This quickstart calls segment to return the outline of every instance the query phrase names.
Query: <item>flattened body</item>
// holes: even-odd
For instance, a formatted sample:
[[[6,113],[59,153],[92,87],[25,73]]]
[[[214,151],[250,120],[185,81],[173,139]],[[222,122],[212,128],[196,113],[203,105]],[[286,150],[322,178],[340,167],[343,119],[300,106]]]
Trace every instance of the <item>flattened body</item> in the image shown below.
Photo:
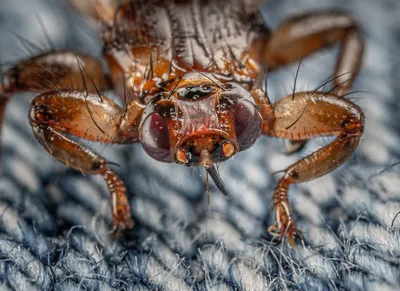
[[[104,33],[105,49],[114,77],[118,76],[118,72],[124,72],[127,86],[137,95],[149,95],[149,90],[144,94],[143,90],[148,90],[156,83],[177,78],[184,72],[194,70],[217,73],[250,87],[258,76],[260,49],[268,34],[261,17],[254,4],[238,0],[222,1],[193,0],[187,1],[180,1],[154,0],[152,1],[137,1],[121,6],[116,15],[113,27]]]

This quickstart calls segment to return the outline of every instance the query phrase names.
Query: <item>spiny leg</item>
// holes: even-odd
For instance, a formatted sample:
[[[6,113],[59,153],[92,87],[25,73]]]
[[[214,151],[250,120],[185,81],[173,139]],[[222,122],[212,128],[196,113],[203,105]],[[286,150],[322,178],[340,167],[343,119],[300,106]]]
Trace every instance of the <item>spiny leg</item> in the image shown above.
[[[45,53],[27,60],[13,67],[3,74],[3,78],[0,81],[0,128],[7,102],[15,91],[46,91],[60,89],[69,89],[86,90],[89,92],[97,92],[97,90],[105,90],[110,88],[111,84],[108,77],[103,71],[101,63],[93,57],[68,51],[63,51],[54,53]],[[82,78],[82,74],[86,74],[86,78]]]
[[[264,134],[296,141],[319,136],[333,135],[337,137],[334,141],[288,167],[279,182],[274,193],[274,200],[276,225],[269,228],[270,232],[281,237],[286,235],[290,243],[294,245],[294,236],[299,235],[292,216],[288,196],[289,185],[309,181],[322,176],[334,170],[348,159],[356,148],[359,142],[363,131],[364,117],[359,107],[347,100],[332,94],[317,92],[302,92],[294,95],[290,95],[278,101],[272,106],[275,120],[263,129]]]
[[[363,56],[364,46],[359,30],[355,22],[350,16],[345,13],[337,12],[319,12],[317,13],[309,13],[294,17],[286,21],[275,31],[269,40],[265,49],[264,54],[265,60],[268,65],[268,69],[272,70],[288,64],[297,61],[311,53],[338,42],[341,44],[341,51],[337,61],[333,81],[335,89],[331,91],[340,97],[347,93],[353,81],[358,74]],[[288,154],[299,151],[305,145],[306,140],[301,141],[289,141]]]
[[[341,43],[341,51],[337,61],[336,69],[334,74],[335,78],[334,85],[342,84],[335,92],[336,95],[341,96],[348,91],[354,79],[358,74],[363,56],[364,44],[361,38],[359,30],[356,23],[348,14],[339,12],[319,12],[305,14],[291,18],[281,25],[273,34],[269,40],[265,49],[264,54],[269,69],[275,69],[279,67],[301,59],[311,53],[339,42]]]
[[[104,96],[100,95],[99,91],[112,88],[108,77],[103,71],[101,64],[98,60],[92,57],[67,51],[39,55],[19,64],[5,73],[0,84],[0,123],[8,100],[14,92],[31,90],[42,91],[53,91],[41,95],[33,101],[30,118],[35,135],[39,141],[49,152],[66,165],[83,172],[103,175],[111,193],[112,209],[116,230],[131,226],[129,205],[126,198],[123,183],[107,165],[106,161],[89,150],[63,136],[62,132],[90,140],[95,141],[123,143],[135,142],[137,138],[137,128],[143,108],[134,102],[130,104],[125,112],[111,101]],[[129,110],[129,114],[125,114]]]
[[[122,230],[133,226],[125,188],[122,181],[109,167],[106,160],[78,143],[68,138],[63,134],[69,134],[94,141],[112,143],[118,143],[126,141],[127,134],[122,130],[120,125],[124,118],[124,111],[105,96],[73,91],[55,91],[40,95],[33,100],[30,115],[30,121],[36,138],[51,155],[69,167],[87,174],[98,174],[103,176],[111,194],[111,206],[115,230],[117,234]]]

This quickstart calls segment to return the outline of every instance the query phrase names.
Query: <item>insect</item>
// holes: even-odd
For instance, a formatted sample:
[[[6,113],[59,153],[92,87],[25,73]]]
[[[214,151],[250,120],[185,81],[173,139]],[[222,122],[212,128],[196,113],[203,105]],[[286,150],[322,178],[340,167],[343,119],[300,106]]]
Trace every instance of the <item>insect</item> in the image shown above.
[[[345,13],[331,11],[305,14],[287,19],[275,32],[266,28],[257,8],[259,1],[251,0],[212,1],[208,0],[152,0],[144,1],[122,0],[69,0],[80,13],[96,19],[102,24],[103,53],[110,72],[106,74],[98,60],[90,56],[70,51],[43,53],[18,64],[4,74],[0,86],[0,119],[7,102],[14,92],[24,90],[42,90],[31,103],[29,118],[36,139],[51,155],[66,165],[87,174],[102,175],[109,189],[115,233],[134,227],[123,182],[105,159],[71,138],[73,136],[92,141],[108,143],[141,143],[147,154],[158,161],[192,166],[204,166],[222,193],[228,194],[215,166],[252,146],[261,134],[291,140],[294,152],[310,138],[329,135],[336,136],[334,141],[288,167],[276,186],[273,198],[276,224],[269,228],[269,232],[281,239],[286,237],[293,246],[300,233],[296,228],[288,197],[289,185],[311,180],[329,173],[348,159],[359,143],[363,131],[364,116],[359,107],[344,98],[360,69],[363,53],[363,41],[356,22]],[[299,60],[315,51],[339,42],[341,48],[333,78],[326,83],[333,82],[333,88],[326,92],[320,88],[307,92],[295,92],[272,104],[261,84],[264,74]],[[125,109],[119,106],[100,92],[113,88],[126,103]]]

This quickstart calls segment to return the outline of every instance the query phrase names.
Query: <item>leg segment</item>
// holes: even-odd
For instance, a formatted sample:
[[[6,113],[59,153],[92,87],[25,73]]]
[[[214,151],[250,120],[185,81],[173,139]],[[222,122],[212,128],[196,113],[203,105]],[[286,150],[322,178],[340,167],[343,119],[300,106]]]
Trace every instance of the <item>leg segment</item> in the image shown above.
[[[30,121],[36,138],[49,153],[67,166],[87,174],[99,174],[103,176],[111,193],[111,203],[113,219],[116,232],[133,226],[130,213],[130,209],[122,180],[109,168],[106,160],[78,143],[66,137],[64,133],[99,142],[108,142],[112,143],[124,141],[124,134],[120,129],[120,124],[124,114],[123,110],[106,97],[94,94],[66,91],[57,91],[40,95],[33,100],[30,115]]]
[[[337,42],[341,42],[341,51],[337,63],[335,73],[334,86],[339,85],[335,92],[339,97],[347,92],[351,85],[352,81],[357,75],[360,68],[363,55],[364,45],[355,21],[348,14],[337,12],[320,12],[318,13],[311,13],[291,18],[279,27],[273,34],[267,44],[264,54],[265,59],[269,69],[274,69],[298,60],[307,55],[322,48],[329,46]]]
[[[114,21],[116,12],[117,12],[119,6],[125,3],[128,3],[129,0],[87,0],[83,1],[79,0],[68,0],[75,9],[84,15],[90,16],[90,17],[101,20],[103,23],[110,24]]]
[[[111,193],[112,210],[114,225],[117,232],[125,228],[130,228],[133,224],[123,182],[108,166],[104,159],[86,148],[64,136],[64,133],[99,142],[116,143],[133,142],[137,141],[137,128],[143,108],[134,102],[128,106],[129,112],[125,112],[118,106],[105,96],[101,95],[99,91],[109,89],[111,85],[108,77],[104,73],[100,62],[92,57],[66,51],[61,52],[45,54],[32,58],[16,66],[5,73],[0,84],[0,123],[7,102],[12,93],[23,90],[37,90],[47,92],[36,97],[31,104],[30,120],[35,136],[48,152],[67,166],[88,174],[99,174],[103,176]]]
[[[349,89],[360,68],[364,49],[364,45],[355,21],[348,14],[337,12],[320,12],[316,13],[309,13],[289,19],[274,32],[267,44],[264,54],[268,68],[272,70],[295,61],[297,61],[313,52],[338,42],[341,44],[341,52],[337,61],[336,67],[333,80],[335,88],[332,92],[339,96],[343,96]],[[305,145],[306,140],[289,141],[288,154],[293,153],[301,149]]]
[[[275,120],[269,129],[264,130],[265,134],[282,138],[286,138],[294,141],[307,139],[316,136],[333,135],[337,137],[333,142],[288,167],[276,188],[274,194],[275,215],[276,225],[269,228],[270,232],[280,236],[286,235],[291,243],[294,244],[294,236],[298,235],[291,213],[291,209],[288,198],[289,185],[308,181],[322,176],[334,170],[348,159],[359,143],[363,130],[364,117],[362,111],[353,103],[335,95],[317,92],[304,92],[295,94],[294,98],[290,95],[273,104]]]
[[[98,90],[105,90],[110,88],[111,86],[108,76],[104,74],[101,63],[96,59],[92,57],[67,51],[62,52],[43,54],[32,58],[12,68],[3,75],[3,79],[0,82],[0,127],[3,118],[3,114],[8,100],[14,92],[26,90],[35,91],[53,91],[56,89],[70,89],[85,90],[94,93]],[[83,74],[87,76],[84,79]],[[93,85],[96,84],[97,89]]]

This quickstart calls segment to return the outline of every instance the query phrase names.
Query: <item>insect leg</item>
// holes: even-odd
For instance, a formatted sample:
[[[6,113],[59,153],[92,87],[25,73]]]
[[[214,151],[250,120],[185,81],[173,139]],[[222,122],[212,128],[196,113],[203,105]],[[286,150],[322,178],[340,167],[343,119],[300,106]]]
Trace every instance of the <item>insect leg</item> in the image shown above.
[[[93,18],[98,19],[105,23],[109,24],[113,22],[115,18],[115,14],[119,6],[125,3],[128,3],[129,0],[87,0],[83,1],[79,0],[68,0],[69,3],[78,11],[82,14]]]
[[[334,44],[338,42],[341,44],[341,51],[338,58],[333,82],[335,86],[340,84],[335,91],[335,94],[341,96],[347,92],[358,73],[360,68],[364,49],[364,44],[361,37],[360,32],[355,21],[348,14],[340,12],[318,12],[305,14],[291,18],[281,25],[273,34],[269,40],[265,49],[264,54],[269,69],[274,69],[292,62],[297,61],[313,52]]]
[[[15,91],[52,91],[60,89],[74,89],[85,90],[88,92],[95,92],[110,89],[111,83],[108,77],[103,71],[101,63],[96,59],[87,55],[79,54],[69,51],[61,51],[63,52],[48,53],[37,56],[27,60],[15,66],[3,74],[3,78],[0,81],[0,127],[3,118],[3,114],[8,100]],[[82,78],[82,74],[86,74],[86,78]]]
[[[294,236],[298,235],[292,215],[288,197],[288,190],[290,185],[305,182],[322,176],[334,170],[348,159],[356,148],[359,142],[363,131],[364,117],[359,107],[347,100],[334,95],[321,92],[303,92],[295,94],[294,100],[292,94],[280,100],[273,105],[275,119],[271,127],[263,132],[268,135],[296,141],[314,137],[332,135],[337,137],[334,141],[288,167],[284,175],[279,181],[274,193],[274,201],[276,225],[271,227],[270,231],[282,236],[285,234],[292,243]]]
[[[357,24],[350,16],[345,13],[339,12],[319,12],[305,14],[291,18],[281,25],[273,34],[269,40],[265,49],[264,54],[269,69],[274,69],[292,62],[297,61],[313,52],[334,44],[338,42],[341,44],[341,51],[337,61],[334,77],[332,80],[335,88],[332,92],[339,96],[346,94],[359,71],[363,55],[364,47]],[[289,141],[288,153],[296,152],[303,147],[306,141],[299,141],[293,142]]]
[[[124,111],[104,95],[100,101],[98,94],[86,94],[85,92],[57,91],[42,94],[34,99],[31,106],[30,119],[34,134],[39,143],[54,157],[69,167],[87,174],[97,174],[103,176],[111,194],[111,205],[114,225],[117,233],[121,230],[132,227],[133,223],[131,219],[130,209],[123,182],[109,167],[106,160],[92,151],[66,136],[72,135],[98,142],[119,143],[125,140],[124,134],[120,129],[120,123],[123,119]]]

